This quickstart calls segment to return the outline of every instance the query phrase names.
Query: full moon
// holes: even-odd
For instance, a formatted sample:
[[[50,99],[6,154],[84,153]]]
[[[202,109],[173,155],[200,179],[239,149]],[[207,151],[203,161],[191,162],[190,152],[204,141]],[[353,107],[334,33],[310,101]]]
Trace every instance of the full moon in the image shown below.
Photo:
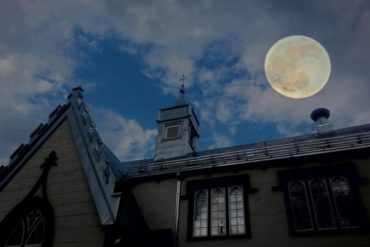
[[[319,92],[326,84],[329,78],[331,70],[331,65],[329,56],[326,50],[320,43],[313,39],[305,36],[288,36],[288,37],[281,39],[272,46],[267,53],[264,66],[267,79],[274,90],[283,95],[290,98],[300,99],[309,97]]]

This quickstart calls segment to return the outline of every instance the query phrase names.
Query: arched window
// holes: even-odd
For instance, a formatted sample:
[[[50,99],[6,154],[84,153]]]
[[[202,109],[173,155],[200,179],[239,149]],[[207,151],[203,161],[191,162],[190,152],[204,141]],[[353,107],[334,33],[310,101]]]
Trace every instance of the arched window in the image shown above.
[[[239,176],[210,178],[202,180],[189,181],[187,191],[189,195],[189,212],[188,217],[189,221],[188,232],[188,238],[196,240],[244,238],[250,237],[248,206],[249,178],[247,175],[237,175]]]
[[[229,230],[231,235],[244,234],[245,232],[244,210],[243,188],[242,186],[231,186],[233,187],[228,187],[229,201],[228,199],[229,205]]]
[[[293,217],[295,228],[298,231],[302,231],[312,229],[312,224],[310,212],[308,205],[307,198],[307,194],[305,186],[304,181],[299,180],[295,180],[291,182],[290,182],[288,186],[289,190],[291,205]]]
[[[10,212],[1,224],[0,245],[2,247],[49,247],[52,243],[54,231],[54,214],[49,202],[42,198],[35,196],[22,202]]]
[[[327,234],[356,233],[368,232],[368,224],[365,210],[362,204],[357,187],[359,185],[360,177],[353,164],[343,164],[343,165],[319,167],[313,167],[283,171],[279,171],[279,180],[285,194],[290,229],[292,234],[298,236],[320,235]]]
[[[195,193],[194,206],[193,229],[193,236],[196,237],[203,236],[207,236],[208,232],[208,191],[206,190],[200,190],[196,192]]]
[[[212,188],[211,191],[211,235],[213,236],[217,236],[226,235],[226,224],[225,203],[225,188]]]
[[[354,212],[355,208],[353,196],[351,192],[349,183],[347,178],[342,176],[338,177],[330,177],[331,184],[334,200],[338,215],[338,219],[339,223],[342,228],[355,228],[359,227],[358,221],[355,216]]]
[[[5,246],[30,246],[34,247],[41,246],[44,238],[45,232],[45,220],[40,210],[36,209],[30,212],[24,217],[22,217],[16,227],[15,227],[6,241]]]
[[[52,246],[54,234],[54,211],[47,197],[47,191],[46,186],[48,173],[51,167],[56,165],[57,156],[55,151],[51,151],[44,163],[40,166],[43,170],[39,178],[30,191],[19,204],[16,205],[5,217],[0,224],[0,247],[9,246],[48,247]],[[40,194],[36,193],[40,190]]]
[[[334,217],[333,209],[330,200],[326,184],[325,179],[322,178],[318,179],[314,179],[309,181],[313,205],[313,210],[315,214],[315,221],[316,219],[318,229],[332,229],[336,227]]]

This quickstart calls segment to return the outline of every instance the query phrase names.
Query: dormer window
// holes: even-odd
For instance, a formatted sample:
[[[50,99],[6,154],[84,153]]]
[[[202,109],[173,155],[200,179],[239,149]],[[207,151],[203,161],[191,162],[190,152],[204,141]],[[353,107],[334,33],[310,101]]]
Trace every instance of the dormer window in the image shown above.
[[[173,124],[175,125],[170,125],[166,127],[166,139],[172,139],[179,138],[180,136],[180,125],[178,124]]]

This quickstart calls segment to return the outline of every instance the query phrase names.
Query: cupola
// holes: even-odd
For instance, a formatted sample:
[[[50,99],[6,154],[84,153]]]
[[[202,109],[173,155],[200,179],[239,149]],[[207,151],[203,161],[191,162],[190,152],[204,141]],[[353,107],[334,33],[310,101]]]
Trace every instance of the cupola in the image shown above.
[[[196,150],[196,143],[199,137],[199,122],[195,113],[194,107],[190,103],[186,103],[185,100],[184,76],[183,75],[181,87],[179,91],[179,98],[175,105],[165,108],[160,109],[157,116],[158,130],[158,134],[156,142],[155,153],[154,160],[166,159],[189,155],[193,155]]]

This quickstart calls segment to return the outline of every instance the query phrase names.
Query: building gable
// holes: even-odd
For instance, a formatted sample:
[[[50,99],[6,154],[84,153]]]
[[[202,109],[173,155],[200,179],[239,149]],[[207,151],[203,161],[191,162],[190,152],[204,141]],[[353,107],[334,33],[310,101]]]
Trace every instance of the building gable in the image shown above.
[[[28,193],[38,179],[42,172],[40,166],[51,151],[55,151],[58,158],[58,166],[51,168],[46,187],[49,199],[55,213],[55,231],[54,246],[64,246],[68,244],[77,242],[80,243],[86,242],[92,244],[89,246],[102,246],[104,238],[104,232],[101,226],[91,193],[88,186],[86,179],[74,142],[68,121],[64,120],[54,132],[32,156],[22,168],[14,176],[3,189],[0,194],[0,219],[1,221]]]

